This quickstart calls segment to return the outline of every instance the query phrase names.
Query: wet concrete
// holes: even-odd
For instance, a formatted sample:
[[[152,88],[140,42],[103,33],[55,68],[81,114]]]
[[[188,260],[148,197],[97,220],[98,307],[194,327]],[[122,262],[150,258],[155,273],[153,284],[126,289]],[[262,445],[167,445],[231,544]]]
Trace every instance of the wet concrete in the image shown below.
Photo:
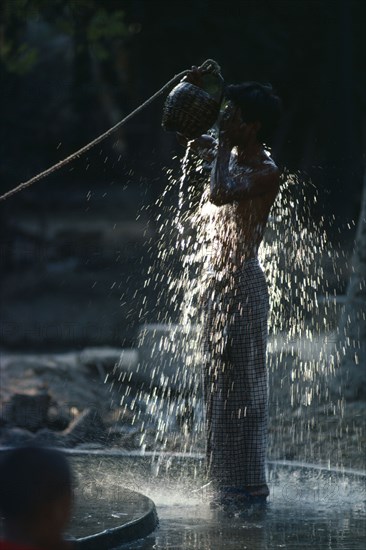
[[[76,470],[89,464],[93,471],[105,476],[100,497],[112,494],[123,480],[126,487],[142,489],[155,502],[159,518],[159,528],[144,539],[131,544],[117,547],[123,549],[166,550],[172,548],[183,548],[187,550],[244,550],[263,550],[279,548],[311,550],[363,550],[366,533],[366,474],[359,471],[329,469],[314,465],[286,462],[271,462],[268,466],[268,482],[271,492],[266,508],[251,508],[234,512],[210,509],[210,486],[204,483],[203,457],[153,453],[145,455],[105,456],[97,452],[93,455],[73,456],[72,462]]]

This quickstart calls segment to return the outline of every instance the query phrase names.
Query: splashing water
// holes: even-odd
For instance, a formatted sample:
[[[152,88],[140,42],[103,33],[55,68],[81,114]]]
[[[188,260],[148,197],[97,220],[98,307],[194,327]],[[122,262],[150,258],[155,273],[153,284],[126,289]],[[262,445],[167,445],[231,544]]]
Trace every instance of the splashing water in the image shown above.
[[[259,250],[259,256],[267,278],[271,304],[269,324],[268,364],[270,376],[270,453],[274,459],[290,457],[295,447],[303,447],[305,455],[315,461],[317,451],[310,439],[316,427],[317,407],[322,406],[322,413],[328,415],[342,414],[343,400],[332,404],[327,387],[327,377],[334,370],[335,354],[335,338],[333,333],[336,302],[328,295],[331,284],[325,279],[324,258],[328,266],[336,263],[337,255],[328,241],[323,217],[315,225],[312,219],[312,209],[317,200],[317,192],[313,183],[303,181],[300,176],[286,172],[282,176],[281,190],[271,210],[264,239]],[[221,213],[226,209],[212,205],[208,200],[207,185],[209,173],[204,161],[193,158],[188,148],[181,164],[182,175],[178,178],[174,169],[167,170],[168,183],[163,193],[154,206],[157,210],[158,239],[148,243],[152,259],[144,286],[151,289],[158,297],[152,308],[146,301],[147,316],[167,329],[152,343],[150,369],[158,377],[168,399],[160,399],[155,386],[151,393],[140,397],[147,400],[150,414],[156,418],[157,430],[154,446],[158,449],[172,449],[186,452],[203,449],[203,420],[201,396],[201,312],[208,269],[212,260],[210,249],[216,231],[222,231],[227,239],[230,234],[230,219]],[[286,424],[288,439],[280,444],[276,438]],[[141,330],[139,346],[148,344],[147,331]],[[177,417],[183,425],[183,437],[177,433]],[[319,296],[324,296],[325,305],[319,302]],[[175,395],[170,390],[173,385],[176,391]]]
[[[126,500],[126,488],[148,494],[156,505],[159,518],[159,529],[147,537],[120,547],[124,549],[131,548],[149,550],[180,548],[191,550],[253,549],[284,548],[321,550],[358,549],[364,548],[365,522],[365,478],[355,473],[339,472],[313,466],[269,464],[268,481],[271,491],[269,506],[265,509],[247,508],[238,513],[227,513],[210,509],[206,485],[202,487],[204,480],[203,461],[193,457],[152,454],[143,456],[87,454],[72,457],[72,465],[78,482],[77,509],[70,531],[75,536],[85,535],[106,529],[131,520],[136,508]]]

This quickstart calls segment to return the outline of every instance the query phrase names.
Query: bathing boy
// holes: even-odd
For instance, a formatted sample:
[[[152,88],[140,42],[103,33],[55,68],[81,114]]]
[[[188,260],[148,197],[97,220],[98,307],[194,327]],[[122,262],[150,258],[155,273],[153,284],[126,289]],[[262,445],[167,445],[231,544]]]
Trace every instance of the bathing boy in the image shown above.
[[[203,338],[205,362],[203,370],[206,414],[208,472],[216,491],[216,500],[219,504],[249,502],[255,500],[265,500],[269,493],[266,481],[265,466],[267,442],[267,419],[268,415],[266,358],[268,303],[268,291],[263,271],[258,259],[258,254],[271,208],[279,191],[280,171],[264,147],[277,123],[281,108],[280,101],[269,85],[249,82],[230,86],[225,89],[226,106],[219,123],[218,141],[206,134],[189,144],[205,159],[212,161],[209,194],[209,200],[214,206],[214,228],[210,244],[210,262]],[[194,67],[187,77],[188,82],[200,85],[200,70]]]

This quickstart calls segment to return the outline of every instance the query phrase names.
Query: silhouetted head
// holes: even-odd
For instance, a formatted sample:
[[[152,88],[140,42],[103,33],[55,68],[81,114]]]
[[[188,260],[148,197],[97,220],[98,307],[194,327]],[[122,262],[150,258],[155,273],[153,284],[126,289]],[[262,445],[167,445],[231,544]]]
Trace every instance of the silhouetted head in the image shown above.
[[[275,94],[271,85],[269,84],[264,85],[257,82],[246,82],[241,84],[226,86],[225,95],[235,106],[240,108],[242,121],[247,124],[256,126],[258,141],[268,143],[270,140],[280,118],[282,110],[282,103],[279,97]]]
[[[11,532],[12,536],[28,537],[30,542],[35,543],[50,544],[60,539],[70,516],[72,500],[72,478],[70,468],[64,455],[57,451],[40,447],[20,447],[6,454],[0,462],[0,513],[4,519],[6,531]]]

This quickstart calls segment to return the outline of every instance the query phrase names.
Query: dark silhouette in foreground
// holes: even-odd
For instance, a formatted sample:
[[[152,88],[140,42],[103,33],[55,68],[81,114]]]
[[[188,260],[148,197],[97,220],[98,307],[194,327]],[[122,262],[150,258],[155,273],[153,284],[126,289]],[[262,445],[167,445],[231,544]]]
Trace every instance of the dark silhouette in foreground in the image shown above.
[[[0,550],[67,550],[72,546],[63,539],[63,532],[69,521],[72,507],[72,478],[70,468],[65,457],[59,451],[38,447],[22,447],[11,451],[2,458],[0,465],[0,512],[3,519],[4,533],[4,540],[0,540]]]

